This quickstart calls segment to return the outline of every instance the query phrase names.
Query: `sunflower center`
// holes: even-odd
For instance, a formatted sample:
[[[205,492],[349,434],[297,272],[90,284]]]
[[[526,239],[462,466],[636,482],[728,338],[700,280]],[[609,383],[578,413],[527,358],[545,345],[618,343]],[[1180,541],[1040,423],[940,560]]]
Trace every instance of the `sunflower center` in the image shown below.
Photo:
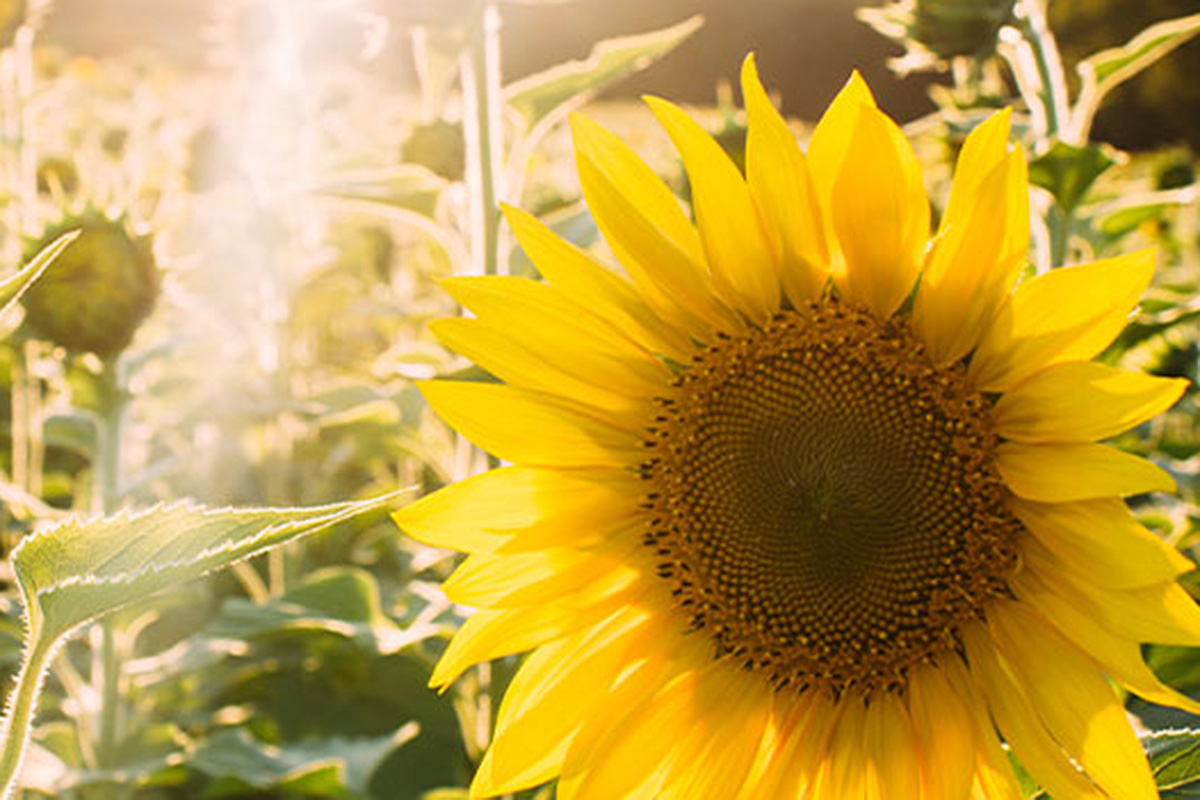
[[[724,337],[700,355],[659,402],[662,410],[648,443],[654,454],[642,467],[649,486],[650,529],[646,540],[659,557],[659,570],[693,627],[711,635],[717,657],[731,657],[764,674],[774,686],[823,687],[837,692],[854,685],[865,689],[902,687],[908,667],[958,646],[957,629],[1004,589],[1015,562],[1014,540],[1021,527],[1004,505],[1002,483],[995,469],[987,400],[966,387],[961,366],[936,368],[903,322],[881,322],[868,313],[830,300],[781,314],[741,337]]]

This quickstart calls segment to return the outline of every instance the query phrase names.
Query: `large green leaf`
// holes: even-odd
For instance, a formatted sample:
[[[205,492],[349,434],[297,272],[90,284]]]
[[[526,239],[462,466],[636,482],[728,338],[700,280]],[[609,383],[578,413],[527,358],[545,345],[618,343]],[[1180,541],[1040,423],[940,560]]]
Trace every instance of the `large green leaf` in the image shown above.
[[[295,538],[395,503],[400,492],[371,499],[312,508],[211,510],[189,504],[178,504],[88,520],[73,518],[26,538],[13,553],[13,564],[32,629],[44,636],[59,636],[84,623],[171,586],[261,552]]]
[[[1144,737],[1143,742],[1163,800],[1189,800],[1200,797],[1200,732],[1189,730],[1156,733]]]
[[[403,491],[371,499],[312,508],[213,510],[190,504],[177,504],[83,520],[73,517],[25,538],[12,554],[13,573],[25,603],[26,646],[20,674],[7,704],[5,717],[0,724],[0,798],[8,798],[15,787],[46,670],[58,645],[73,629],[166,588],[354,517],[394,505]]]
[[[12,275],[0,281],[0,316],[9,309],[62,251],[66,246],[78,236],[78,231],[72,231],[61,236],[44,248],[35,258]]]
[[[509,106],[521,114],[529,129],[552,116],[558,118],[617,81],[650,65],[653,61],[672,50],[702,25],[702,17],[695,16],[679,24],[649,33],[605,40],[596,44],[586,59],[566,62],[517,81],[506,88],[505,95]]]
[[[201,744],[188,760],[188,766],[215,779],[203,795],[208,798],[244,797],[252,790],[293,793],[311,797],[347,798],[369,796],[367,785],[372,775],[389,753],[417,735],[417,725],[410,723],[383,737],[351,739],[337,737],[281,746],[270,745],[258,741],[243,729],[218,731]]]
[[[1124,45],[1096,53],[1079,63],[1077,69],[1083,82],[1072,120],[1072,131],[1076,141],[1086,140],[1093,116],[1106,95],[1114,88],[1153,64],[1200,32],[1200,13],[1156,23],[1145,29]]]

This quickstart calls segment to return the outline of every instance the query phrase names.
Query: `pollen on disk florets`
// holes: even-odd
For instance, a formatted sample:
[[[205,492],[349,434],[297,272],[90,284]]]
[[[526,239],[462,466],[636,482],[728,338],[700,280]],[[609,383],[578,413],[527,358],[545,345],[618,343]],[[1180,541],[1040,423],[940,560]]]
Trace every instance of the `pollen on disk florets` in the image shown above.
[[[641,469],[648,483],[649,528],[645,542],[654,549],[660,573],[693,627],[710,635],[717,657],[735,659],[777,687],[871,690],[903,687],[907,670],[959,646],[957,630],[1006,589],[1021,525],[1005,507],[1003,484],[994,466],[989,400],[966,386],[962,366],[936,367],[903,321],[880,321],[868,312],[829,299],[780,313],[765,324],[738,336],[722,336],[697,357],[658,401],[660,413],[648,440],[652,455]]]

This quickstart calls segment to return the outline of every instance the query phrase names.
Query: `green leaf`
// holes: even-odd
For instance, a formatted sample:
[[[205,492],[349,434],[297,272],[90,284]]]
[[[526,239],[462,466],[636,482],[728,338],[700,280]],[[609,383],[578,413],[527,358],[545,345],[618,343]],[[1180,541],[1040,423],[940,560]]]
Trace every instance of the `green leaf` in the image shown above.
[[[1188,800],[1200,798],[1200,732],[1192,730],[1158,732],[1142,738],[1161,796],[1162,800]]]
[[[449,182],[425,167],[415,164],[402,164],[388,168],[351,172],[330,176],[314,189],[316,194],[345,200],[358,201],[412,211],[427,217],[434,217],[439,200]]]
[[[350,738],[334,737],[274,747],[258,741],[243,729],[217,731],[192,753],[189,766],[216,779],[205,793],[206,797],[244,796],[248,790],[278,790],[318,797],[342,797],[346,788],[355,796],[367,797],[370,777],[390,753],[417,735],[417,725],[408,723],[390,735],[371,738]]]
[[[1050,150],[1029,163],[1029,178],[1031,183],[1047,190],[1053,195],[1058,205],[1066,212],[1072,212],[1086,196],[1087,192],[1097,178],[1118,161],[1096,145],[1078,146],[1056,141]]]
[[[551,124],[607,87],[627,76],[643,69],[676,47],[702,25],[703,17],[695,16],[679,24],[645,34],[609,39],[596,44],[586,59],[566,62],[517,81],[505,89],[507,104],[521,115],[529,129],[540,123]]]
[[[71,241],[79,235],[79,231],[71,231],[61,236],[41,250],[35,258],[12,275],[0,281],[0,315],[4,314],[13,304],[17,302],[25,291],[44,271]]]
[[[394,504],[401,492],[372,499],[311,508],[211,510],[189,504],[178,504],[88,520],[70,519],[28,537],[13,552],[13,565],[32,629],[44,636],[58,636],[127,604],[144,599],[160,589],[183,582],[301,536]]]
[[[187,503],[82,520],[73,517],[25,538],[11,554],[17,584],[25,604],[26,648],[17,684],[11,692],[0,728],[0,800],[10,797],[21,765],[46,670],[61,640],[74,629],[154,593],[300,537],[365,513],[393,506],[404,491],[370,499],[311,508],[210,510]]]
[[[1153,64],[1200,32],[1200,13],[1156,23],[1142,31],[1124,45],[1096,53],[1080,62],[1076,67],[1083,81],[1071,124],[1077,141],[1086,140],[1091,121],[1105,96],[1114,88]]]
[[[396,653],[416,642],[443,632],[443,627],[424,620],[402,629],[383,612],[378,583],[372,574],[359,567],[329,567],[315,572],[278,600],[259,605],[240,598],[231,598],[224,603],[220,614],[205,631],[209,636],[234,640],[249,640],[297,631],[317,631],[356,641],[382,654]]]

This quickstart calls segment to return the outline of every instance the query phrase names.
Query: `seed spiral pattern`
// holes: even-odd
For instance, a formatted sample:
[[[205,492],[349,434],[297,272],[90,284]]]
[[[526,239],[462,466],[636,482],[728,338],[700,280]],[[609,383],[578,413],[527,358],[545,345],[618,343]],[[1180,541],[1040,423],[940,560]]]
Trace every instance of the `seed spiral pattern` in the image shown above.
[[[903,690],[908,668],[960,647],[957,631],[964,622],[980,616],[989,599],[1006,592],[1022,527],[1005,505],[1003,485],[992,460],[996,441],[989,422],[990,400],[966,388],[963,366],[935,367],[904,321],[886,321],[832,298],[780,313],[764,325],[739,336],[721,336],[682,371],[667,395],[656,399],[660,412],[646,442],[651,456],[640,468],[648,486],[649,527],[645,539],[691,628],[710,635],[716,658],[731,658],[762,674],[775,688],[824,689],[837,694],[849,688]]]

